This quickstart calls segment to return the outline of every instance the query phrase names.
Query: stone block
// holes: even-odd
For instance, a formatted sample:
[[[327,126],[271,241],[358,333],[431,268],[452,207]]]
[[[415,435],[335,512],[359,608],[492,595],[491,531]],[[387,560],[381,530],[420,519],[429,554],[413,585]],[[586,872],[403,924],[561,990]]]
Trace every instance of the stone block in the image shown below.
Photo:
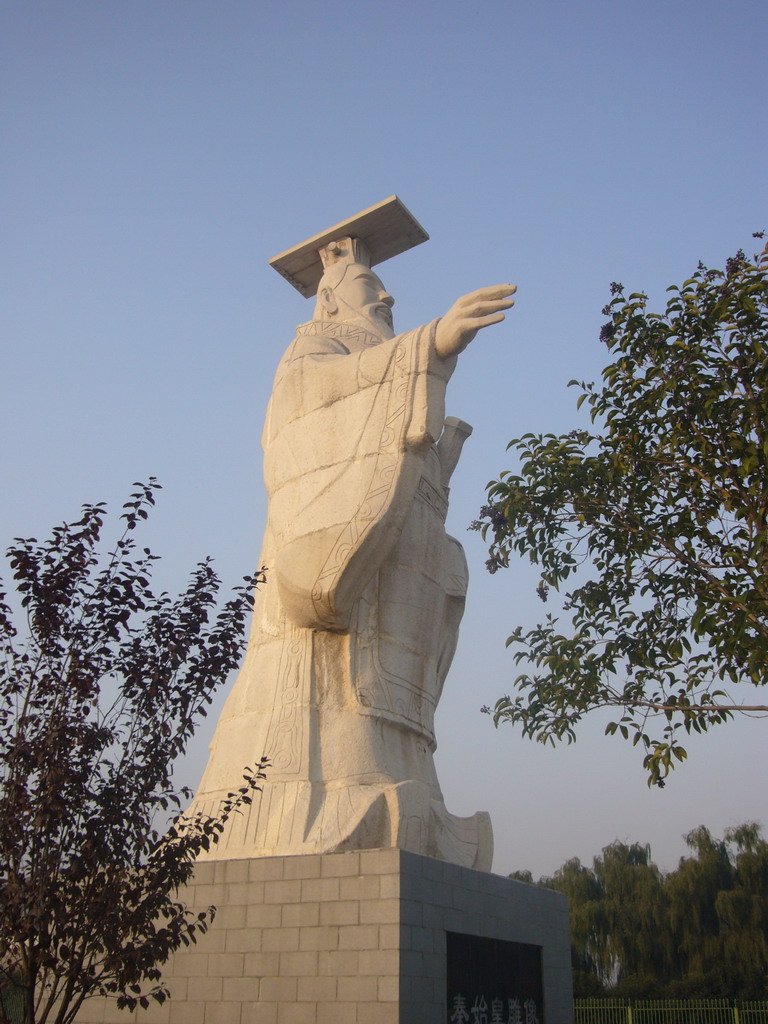
[[[397,949],[401,948],[402,932],[401,924],[383,924],[378,926],[378,942],[375,948],[384,949]]]
[[[361,874],[396,874],[401,872],[401,857],[404,851],[393,848],[388,849],[370,850],[360,851],[360,868]]]
[[[482,898],[482,896],[476,897],[474,894],[463,888],[458,887],[453,890],[451,897],[451,906],[459,910],[463,913],[470,913],[474,908],[475,899]]]
[[[343,901],[339,900],[334,902],[326,902],[318,905],[320,909],[320,923],[324,925],[358,925],[360,915],[360,902],[356,900]]]
[[[404,940],[404,945],[400,952],[400,975],[410,978],[419,977],[423,976],[423,954],[409,948],[407,944],[407,935]]]
[[[240,928],[236,929],[228,930],[224,935],[226,942],[225,951],[238,953],[257,952],[261,950],[262,946],[262,931],[258,928]]]
[[[338,997],[337,992],[338,986],[336,977],[325,976],[323,977],[299,977],[298,982],[298,988],[297,1001],[302,1002],[334,1002]]]
[[[300,900],[309,902],[316,901],[318,902],[338,900],[340,895],[340,882],[338,877],[327,877],[325,878],[313,878],[301,880]]]
[[[206,1002],[186,1000],[182,1002],[177,1002],[171,999],[170,1004],[170,1014],[169,1018],[170,1024],[205,1024],[206,1010]]]
[[[400,1024],[423,1024],[424,1021],[434,1019],[442,1021],[445,1018],[444,1011],[437,1015],[435,1013],[435,1005],[430,1001],[420,1003],[416,1002],[402,1009],[400,1020]]]
[[[321,864],[324,859],[321,855],[307,855],[305,856],[289,856],[284,858],[283,873],[282,877],[287,880],[292,879],[299,879],[320,877],[321,871]]]
[[[320,903],[310,903],[298,902],[283,905],[281,919],[279,923],[284,926],[312,927],[320,924]],[[323,907],[334,907],[333,903],[322,904]]]
[[[399,883],[399,891],[396,895],[404,899],[415,900],[421,903],[430,903],[436,901],[434,881],[417,876],[405,876],[397,879]],[[395,878],[398,876],[387,876],[390,878]]]
[[[380,895],[380,877],[376,875],[341,877],[339,881],[339,898],[343,900],[361,900],[378,899]]]
[[[279,973],[280,955],[277,951],[266,952],[263,951],[244,955],[244,976],[249,977],[275,976]]]
[[[240,905],[245,906],[264,903],[267,889],[267,884],[263,882],[252,882],[246,881],[227,885],[226,902],[228,906],[236,906]]]
[[[247,882],[249,878],[249,860],[230,860],[225,862],[224,879],[227,883],[234,883]]]
[[[267,857],[265,858],[254,858],[247,861],[249,866],[248,871],[248,881],[271,881],[280,879],[284,877],[284,865],[287,860],[299,860],[299,858]]]
[[[463,927],[464,919],[461,911],[455,908],[446,908],[443,915],[443,927],[446,931],[463,932]]]
[[[220,883],[224,883],[227,869],[227,865],[228,861],[224,860],[218,861],[212,864],[214,871],[213,878],[208,880],[213,882]]]
[[[179,977],[185,978],[190,977],[199,977],[208,975],[208,968],[209,954],[201,952],[189,952],[185,951],[176,956],[174,964],[174,974]],[[195,949],[201,948],[198,944]]]
[[[367,1024],[399,1024],[400,1016],[397,1003],[382,1003],[375,1001],[359,1004],[358,1005],[359,1020],[363,1021]],[[424,1024],[430,1019],[426,1017],[422,1019]]]
[[[344,926],[339,929],[339,935],[338,948],[342,950],[371,950],[379,948],[379,927],[373,925],[364,925]]]
[[[439,906],[435,905],[426,905],[421,908],[421,921],[412,923],[420,923],[425,927],[436,929],[442,929],[445,925],[445,917],[443,909]]]
[[[405,925],[412,925],[421,926],[424,922],[424,912],[426,907],[433,906],[435,904],[425,904],[416,899],[409,898],[399,900],[400,912],[400,921]]]
[[[273,951],[294,951],[299,949],[299,938],[301,929],[297,927],[291,927],[285,928],[264,929],[262,933],[262,950],[266,952]]]
[[[359,953],[355,950],[335,950],[318,953],[318,975],[330,975],[338,977],[356,975],[359,968]]]
[[[434,930],[422,927],[412,927],[410,930],[410,947],[416,951],[432,953],[435,949],[436,935]]]
[[[345,1003],[337,1001],[333,1003],[317,1003],[317,1024],[364,1024],[364,1018],[358,1018],[358,1006],[355,1002]]]
[[[195,866],[193,886],[211,884],[215,881],[217,866],[217,862],[210,862],[199,861]]]
[[[245,977],[237,978],[231,977],[223,979],[223,990],[222,997],[223,1001],[227,1001],[238,1002],[242,1004],[254,1001],[259,998],[261,979],[253,977]]]
[[[283,977],[316,977],[319,972],[319,958],[320,954],[316,951],[301,951],[299,952],[283,952],[279,954],[279,967],[276,973]]]
[[[440,952],[423,952],[421,955],[421,971],[423,977],[435,979],[444,982],[446,978],[445,955],[444,947]]]
[[[435,983],[434,979],[420,976],[410,978],[409,995],[409,1002],[417,1004],[429,1004],[434,1000],[435,994]]]
[[[246,927],[260,927],[267,928],[280,927],[282,923],[282,919],[283,907],[277,904],[254,904],[246,907]]]
[[[277,1024],[315,1024],[316,1014],[316,1004],[313,1002],[294,1002],[292,1003],[282,1003],[278,1004],[278,1011]]]
[[[244,971],[244,955],[241,953],[212,953],[208,958],[207,972],[210,977],[239,977],[243,975]],[[196,973],[186,975],[189,976],[196,976]]]
[[[378,924],[395,923],[400,920],[400,901],[394,898],[360,901],[360,924],[373,923]]]
[[[341,855],[330,857],[322,857],[321,873],[323,877],[348,876],[356,876],[361,874],[360,859],[361,854],[355,850]]]
[[[399,969],[399,954],[397,950],[362,950],[359,954],[359,974],[364,975],[374,975],[378,976],[387,975],[395,976]]]
[[[146,1024],[169,1024],[171,1017],[171,1000],[161,1004],[153,1000],[146,1010],[140,1009],[130,1017],[137,1021],[146,1022]],[[105,1015],[105,1021],[109,1024],[127,1024],[129,1017],[127,1011],[118,1011],[112,999]]]
[[[221,1001],[223,988],[223,979],[215,977],[192,977],[187,980],[187,989],[186,998],[194,1002],[216,1002]],[[172,1001],[180,999],[175,984]]]
[[[294,903],[301,899],[302,895],[302,879],[293,879],[291,880],[275,880],[265,885],[264,897],[263,902],[266,904],[278,904]]]
[[[222,930],[226,931],[240,929],[244,928],[246,924],[246,906],[231,903],[230,904],[218,905],[216,913],[216,919],[218,923],[217,931]]]
[[[174,978],[171,996],[171,1006],[185,1006],[187,1002],[215,1002],[221,998],[221,978]],[[183,990],[179,984],[179,980],[184,982]]]
[[[339,946],[339,934],[340,930],[338,926],[330,925],[299,929],[299,949],[304,950],[336,950]]]
[[[340,977],[337,982],[337,996],[339,1000],[352,1002],[373,1001],[378,1000],[378,983],[379,979],[373,976]]]
[[[444,862],[440,862],[439,868],[435,868],[437,875],[444,884],[448,887],[457,887],[462,885],[464,878],[463,869],[458,865],[443,861]]]
[[[377,1000],[380,1002],[393,1002],[400,999],[400,981],[399,977],[379,977],[377,983]]]
[[[246,1004],[242,1007],[241,1016],[241,1024],[277,1024],[277,1010],[278,1004],[275,1002],[261,1002]]]
[[[389,874],[380,876],[379,883],[379,895],[384,898],[399,898],[402,894],[401,876],[398,874]]]
[[[102,1024],[105,1018],[106,1004],[105,1000],[92,998],[84,1001],[78,1014],[78,1024]]]
[[[221,1002],[217,1004],[206,1004],[205,1024],[241,1024],[241,1012],[242,1004],[238,1002]]]
[[[197,943],[193,944],[192,949],[198,948],[200,942],[204,942],[204,948],[208,953],[215,952],[226,952],[226,931],[223,929],[218,929],[211,925],[205,934],[203,940],[202,935],[198,936]],[[186,954],[182,952],[177,955],[182,956]]]
[[[258,998],[267,1001],[274,1001],[278,1003],[287,1001],[292,1002],[296,1001],[298,989],[298,977],[276,977],[274,978],[262,978],[258,983]]]
[[[173,983],[173,993],[179,1001],[182,1001],[189,998],[189,978],[176,978]]]
[[[226,890],[224,883],[211,884],[197,884],[189,888],[185,894],[187,905],[197,907],[203,909],[212,905],[218,908],[225,904]],[[206,865],[207,868],[213,865]]]

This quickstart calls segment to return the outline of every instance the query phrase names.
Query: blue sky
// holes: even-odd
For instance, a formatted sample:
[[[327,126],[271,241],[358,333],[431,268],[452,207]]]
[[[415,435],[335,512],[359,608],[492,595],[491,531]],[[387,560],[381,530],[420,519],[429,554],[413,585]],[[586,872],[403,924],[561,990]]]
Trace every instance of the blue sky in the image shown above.
[[[395,326],[405,329],[434,318],[466,290],[511,279],[519,285],[518,303],[504,324],[484,332],[464,355],[451,385],[447,409],[476,427],[453,481],[450,528],[465,544],[473,577],[465,623],[438,720],[438,766],[448,808],[458,813],[490,809],[497,837],[496,871],[549,872],[572,855],[588,860],[613,838],[647,841],[667,869],[684,850],[681,835],[702,822],[716,831],[748,819],[767,822],[765,721],[742,721],[691,745],[691,759],[664,791],[647,791],[636,751],[602,735],[605,721],[588,724],[572,748],[545,751],[507,728],[496,731],[478,709],[506,691],[515,669],[503,641],[517,624],[533,623],[541,613],[532,570],[524,564],[488,578],[480,539],[465,530],[483,502],[484,484],[508,466],[505,443],[526,431],[564,431],[582,423],[568,379],[595,379],[606,360],[597,339],[610,280],[649,293],[655,306],[702,261],[716,266],[768,224],[766,177],[766,47],[768,7],[762,0],[529,1],[324,3],[235,0],[4,0],[0,5],[2,320],[0,528],[2,539],[42,533],[92,499],[120,504],[133,481],[156,475],[165,487],[146,539],[161,556],[159,583],[177,590],[198,558],[211,553],[228,583],[256,566],[265,516],[258,441],[274,368],[297,323],[310,318],[311,307],[267,266],[269,256],[396,192],[430,233],[432,240],[378,269],[396,299]],[[183,769],[194,786],[214,722],[209,719]]]

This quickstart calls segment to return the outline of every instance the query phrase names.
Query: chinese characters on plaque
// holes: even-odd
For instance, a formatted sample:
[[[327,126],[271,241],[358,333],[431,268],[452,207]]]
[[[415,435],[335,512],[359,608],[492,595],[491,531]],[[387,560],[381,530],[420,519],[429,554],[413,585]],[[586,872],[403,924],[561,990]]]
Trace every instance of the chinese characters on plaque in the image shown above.
[[[538,946],[448,932],[447,937],[447,1024],[543,1024],[543,996],[541,950]]]

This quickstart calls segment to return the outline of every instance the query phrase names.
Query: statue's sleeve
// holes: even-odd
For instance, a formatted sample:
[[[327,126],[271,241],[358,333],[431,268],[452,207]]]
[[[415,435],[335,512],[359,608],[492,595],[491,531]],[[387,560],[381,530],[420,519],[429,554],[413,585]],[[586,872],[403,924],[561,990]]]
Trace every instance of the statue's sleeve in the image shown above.
[[[396,543],[415,496],[427,452],[443,430],[445,387],[457,360],[439,358],[433,348],[436,322],[358,351],[349,352],[340,339],[299,335],[283,358],[277,372],[264,435],[266,485],[269,496],[269,527],[274,543],[273,575],[288,615],[296,625],[342,631],[346,629],[353,604]]]

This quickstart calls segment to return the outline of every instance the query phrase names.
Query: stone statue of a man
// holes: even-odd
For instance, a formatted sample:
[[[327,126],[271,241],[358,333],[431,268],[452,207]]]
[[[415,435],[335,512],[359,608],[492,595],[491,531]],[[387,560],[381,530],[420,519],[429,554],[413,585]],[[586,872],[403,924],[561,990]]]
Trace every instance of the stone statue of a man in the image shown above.
[[[193,810],[210,811],[239,783],[243,767],[266,755],[271,763],[262,793],[244,813],[233,817],[211,857],[224,858],[325,852],[393,846],[484,870],[491,867],[492,833],[487,812],[461,819],[447,812],[434,768],[434,713],[454,651],[468,582],[462,546],[444,532],[448,481],[469,426],[444,417],[444,393],[459,356],[481,328],[502,321],[515,287],[507,285],[480,289],[458,300],[445,316],[413,331],[394,335],[392,313],[394,301],[371,266],[371,248],[351,231],[318,248],[324,265],[313,320],[301,326],[278,367],[263,434],[264,472],[270,507],[261,560],[268,570],[267,583],[257,596],[252,631],[244,665],[222,712]]]

